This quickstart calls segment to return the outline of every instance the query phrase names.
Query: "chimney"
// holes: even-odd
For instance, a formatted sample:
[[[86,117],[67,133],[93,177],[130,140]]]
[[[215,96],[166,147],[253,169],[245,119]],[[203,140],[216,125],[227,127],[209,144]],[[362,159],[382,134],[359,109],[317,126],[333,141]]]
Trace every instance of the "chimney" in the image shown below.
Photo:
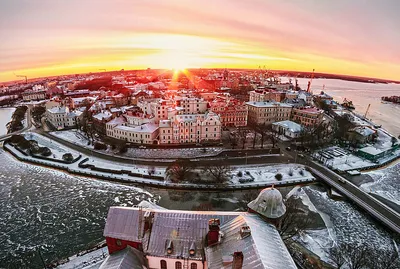
[[[234,252],[233,257],[232,269],[242,269],[244,257],[242,252]]]
[[[209,225],[209,230],[207,236],[208,246],[214,245],[214,244],[218,243],[219,239],[220,224],[220,220],[218,219],[210,219],[208,223]]]
[[[240,235],[241,239],[243,239],[251,235],[251,231],[249,226],[244,226],[242,227],[241,227],[240,231]]]

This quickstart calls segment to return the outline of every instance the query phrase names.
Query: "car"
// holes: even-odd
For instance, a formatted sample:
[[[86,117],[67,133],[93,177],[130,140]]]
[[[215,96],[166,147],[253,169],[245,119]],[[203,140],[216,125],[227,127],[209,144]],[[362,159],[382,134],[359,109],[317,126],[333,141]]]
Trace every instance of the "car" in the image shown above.
[[[146,146],[139,146],[139,149],[146,149]]]
[[[304,155],[300,153],[299,155],[298,153],[298,157],[302,158],[306,158],[305,157]]]
[[[341,183],[346,184],[347,181],[340,177],[338,179]]]
[[[287,147],[285,148],[287,151],[291,151],[291,147]]]

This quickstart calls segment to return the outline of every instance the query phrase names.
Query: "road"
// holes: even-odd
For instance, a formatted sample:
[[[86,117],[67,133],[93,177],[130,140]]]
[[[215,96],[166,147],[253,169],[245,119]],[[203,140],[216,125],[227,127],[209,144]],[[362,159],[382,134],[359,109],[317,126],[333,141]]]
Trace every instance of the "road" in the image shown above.
[[[8,138],[12,136],[12,135],[19,134],[30,129],[32,127],[31,110],[30,106],[28,104],[28,110],[27,108],[26,114],[27,126],[20,130],[10,133],[0,136],[0,142],[3,141]]]
[[[327,168],[311,160],[306,156],[302,158],[297,157],[297,152],[285,150],[287,145],[281,144],[280,146],[283,153],[293,161],[296,160],[296,163],[300,163],[308,166],[315,177],[317,177],[330,186],[334,188],[343,195],[352,201],[357,205],[383,224],[385,225],[395,232],[400,234],[400,213],[383,203],[371,195],[361,189],[346,179]]]

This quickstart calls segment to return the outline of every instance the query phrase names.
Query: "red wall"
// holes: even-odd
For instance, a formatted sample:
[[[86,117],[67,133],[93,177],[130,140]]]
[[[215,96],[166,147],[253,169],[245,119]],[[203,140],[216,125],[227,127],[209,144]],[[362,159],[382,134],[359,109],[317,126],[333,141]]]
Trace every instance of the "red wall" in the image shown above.
[[[106,237],[106,241],[109,253],[110,254],[115,253],[113,252],[119,251],[127,247],[128,245],[137,249],[141,250],[142,248],[142,244],[138,242],[127,241],[125,240],[120,239],[121,243],[121,244],[119,247],[117,244],[117,239],[109,237]]]

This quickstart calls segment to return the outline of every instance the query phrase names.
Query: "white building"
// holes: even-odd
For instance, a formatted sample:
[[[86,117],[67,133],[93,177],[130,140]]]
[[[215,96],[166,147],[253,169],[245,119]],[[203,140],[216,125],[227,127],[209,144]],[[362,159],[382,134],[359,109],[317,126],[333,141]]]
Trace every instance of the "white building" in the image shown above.
[[[212,112],[204,114],[191,115],[193,114],[176,115],[173,119],[161,120],[159,124],[160,129],[159,140],[160,144],[172,144],[195,143],[200,143],[208,141],[220,141],[221,137],[221,122],[219,116]]]
[[[68,107],[54,107],[46,110],[46,117],[49,123],[54,127],[60,130],[66,128],[75,127],[76,125],[77,120],[79,119],[82,114],[82,112],[78,111],[70,111]]]
[[[32,101],[43,100],[46,98],[46,94],[47,90],[41,85],[34,85],[31,90],[28,90],[22,93],[22,96],[24,101]]]
[[[107,136],[126,141],[131,143],[144,144],[158,144],[158,125],[157,125],[150,121],[141,121],[137,119],[132,119],[132,115],[128,117],[131,122],[127,122],[126,115],[123,115],[112,120],[106,123],[106,132]]]
[[[302,126],[299,124],[292,121],[286,120],[285,121],[277,122],[276,122],[272,124],[272,128],[279,134],[283,135],[291,139],[300,137],[301,135]]]

